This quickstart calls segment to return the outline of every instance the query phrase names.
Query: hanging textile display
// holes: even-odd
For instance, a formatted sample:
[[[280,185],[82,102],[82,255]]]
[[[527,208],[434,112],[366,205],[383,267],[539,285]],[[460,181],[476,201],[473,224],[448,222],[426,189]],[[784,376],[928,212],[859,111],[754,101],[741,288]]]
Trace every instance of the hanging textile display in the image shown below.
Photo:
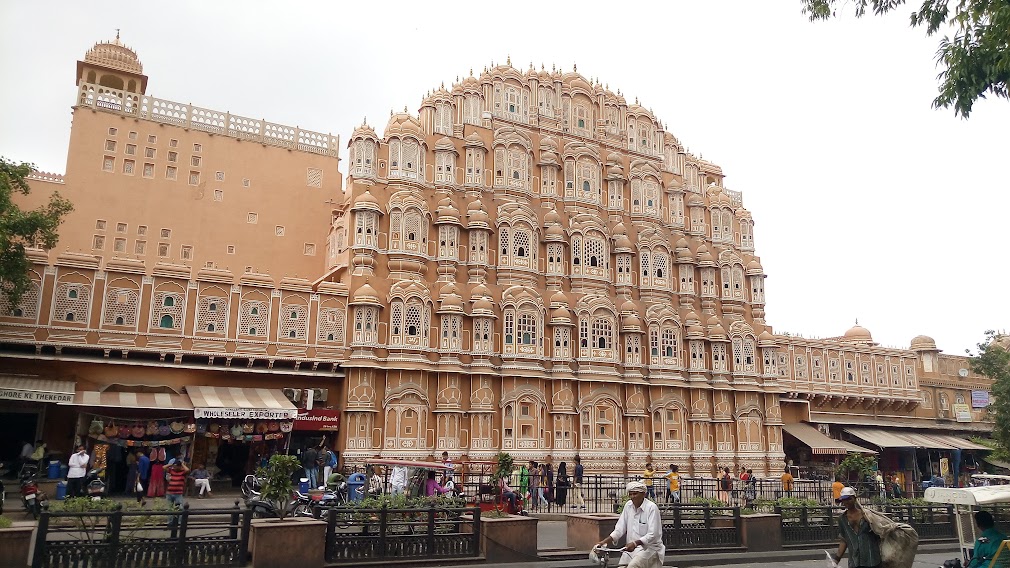
[[[89,438],[111,445],[134,448],[173,446],[188,443],[198,428],[191,417],[178,417],[147,421],[127,420],[120,418],[96,416],[91,417],[87,434]]]

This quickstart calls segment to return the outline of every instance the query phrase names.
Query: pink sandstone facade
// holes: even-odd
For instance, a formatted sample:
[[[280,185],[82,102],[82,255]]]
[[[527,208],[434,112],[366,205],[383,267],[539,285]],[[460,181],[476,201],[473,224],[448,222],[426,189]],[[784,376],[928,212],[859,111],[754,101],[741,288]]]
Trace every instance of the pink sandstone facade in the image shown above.
[[[19,306],[0,305],[0,357],[13,372],[68,379],[98,390],[107,384],[184,386],[193,384],[327,390],[326,405],[342,410],[338,448],[349,465],[373,456],[427,458],[447,450],[453,458],[488,459],[503,449],[519,460],[571,460],[578,453],[591,471],[638,471],[646,461],[681,464],[682,471],[709,476],[720,465],[746,465],[763,474],[781,468],[786,458],[783,425],[807,422],[837,437],[849,426],[890,426],[966,436],[991,429],[978,408],[957,422],[953,408],[990,386],[960,357],[943,355],[929,337],[917,336],[908,349],[882,347],[858,324],[838,338],[814,339],[775,333],[765,317],[764,270],[755,252],[754,222],[739,193],[724,187],[722,169],[689,153],[650,110],[576,73],[497,66],[425,96],[418,113],[393,113],[381,134],[363,123],[350,134],[346,184],[339,169],[339,137],[151,97],[137,55],[117,41],[97,44],[80,64],[66,175],[36,174],[28,207],[58,190],[75,204],[56,251],[31,250],[34,286]]]

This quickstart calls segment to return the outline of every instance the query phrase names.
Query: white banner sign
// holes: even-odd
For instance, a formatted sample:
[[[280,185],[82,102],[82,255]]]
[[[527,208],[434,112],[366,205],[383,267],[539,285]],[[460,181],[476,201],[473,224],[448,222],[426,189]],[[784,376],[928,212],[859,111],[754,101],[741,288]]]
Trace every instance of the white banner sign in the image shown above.
[[[15,390],[9,389],[0,389],[0,399],[24,401],[62,403],[74,403],[75,393],[63,393]]]
[[[297,416],[297,409],[261,409],[239,408],[194,408],[195,418],[230,419],[278,420],[292,419]]]

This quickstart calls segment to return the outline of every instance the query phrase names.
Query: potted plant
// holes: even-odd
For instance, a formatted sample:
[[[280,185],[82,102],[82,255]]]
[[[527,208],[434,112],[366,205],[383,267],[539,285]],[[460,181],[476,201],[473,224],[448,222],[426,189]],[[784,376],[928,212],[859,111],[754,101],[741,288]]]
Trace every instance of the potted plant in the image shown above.
[[[30,548],[34,525],[25,523],[15,527],[9,518],[0,515],[0,566],[24,567],[28,566]]]
[[[537,554],[535,546],[531,548],[530,543],[536,543],[538,518],[518,515],[510,515],[493,511],[480,516],[480,550],[487,562],[510,562],[536,560]],[[497,466],[490,478],[491,485],[497,489],[500,480],[509,478],[515,469],[512,457],[507,452],[502,452],[497,455]],[[463,532],[473,531],[472,518],[466,514],[463,518],[472,522],[463,525]]]
[[[262,479],[259,499],[271,505],[278,518],[258,519],[251,525],[250,546],[253,568],[286,568],[291,565],[309,568],[322,568],[324,561],[326,522],[308,518],[287,519],[291,512],[290,504],[294,486],[291,478],[301,467],[297,456],[273,455],[266,466],[259,468],[256,475]],[[280,541],[285,546],[277,546]]]

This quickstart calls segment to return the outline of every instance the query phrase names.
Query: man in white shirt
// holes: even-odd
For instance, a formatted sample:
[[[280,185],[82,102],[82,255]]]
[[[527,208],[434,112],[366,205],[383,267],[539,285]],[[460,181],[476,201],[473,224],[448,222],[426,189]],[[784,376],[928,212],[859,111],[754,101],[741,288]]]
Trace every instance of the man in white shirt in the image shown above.
[[[400,494],[404,493],[408,482],[407,477],[407,468],[403,466],[393,466],[390,478],[390,483],[393,494]]]
[[[80,445],[76,453],[70,456],[69,461],[67,497],[78,497],[83,495],[83,482],[90,459],[83,445]]]
[[[606,538],[598,543],[598,546],[607,546],[626,536],[627,544],[620,563],[627,564],[627,568],[661,568],[665,557],[665,546],[662,539],[662,522],[660,513],[655,503],[646,498],[646,486],[641,481],[634,481],[627,484],[627,489],[630,499],[625,505],[614,531]]]

